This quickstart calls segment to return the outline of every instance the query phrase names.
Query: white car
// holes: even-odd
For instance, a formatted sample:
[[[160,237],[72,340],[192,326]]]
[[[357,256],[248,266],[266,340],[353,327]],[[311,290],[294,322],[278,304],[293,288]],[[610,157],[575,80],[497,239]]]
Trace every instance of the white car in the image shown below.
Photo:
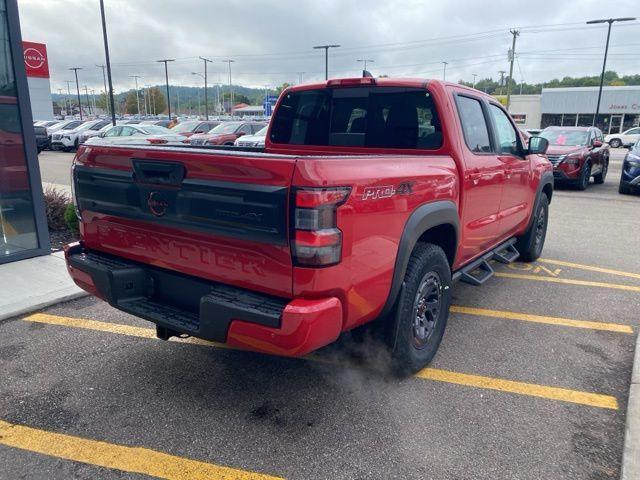
[[[640,138],[640,127],[635,127],[618,134],[610,134],[605,137],[605,142],[609,144],[613,148],[625,147],[634,145]]]
[[[53,133],[51,140],[51,149],[61,149],[65,151],[69,151],[77,148],[79,144],[79,138],[85,131],[93,131],[97,132],[105,126],[109,124],[108,120],[99,119],[85,122],[76,128],[65,127]]]
[[[85,130],[79,135],[78,140],[78,144],[84,144],[87,140],[91,138],[100,136],[104,132],[110,129],[112,125],[111,120],[107,120],[107,123],[101,128],[96,130],[94,129]],[[122,125],[123,121],[117,120],[115,125]]]
[[[264,147],[268,128],[268,125],[259,130],[259,131],[252,135],[244,135],[235,140],[234,146],[245,147]]]
[[[111,126],[100,134],[87,140],[85,145],[123,145],[127,144],[150,145],[164,145],[168,144],[173,145],[183,145],[184,135],[176,134],[167,128],[155,125],[133,124]]]

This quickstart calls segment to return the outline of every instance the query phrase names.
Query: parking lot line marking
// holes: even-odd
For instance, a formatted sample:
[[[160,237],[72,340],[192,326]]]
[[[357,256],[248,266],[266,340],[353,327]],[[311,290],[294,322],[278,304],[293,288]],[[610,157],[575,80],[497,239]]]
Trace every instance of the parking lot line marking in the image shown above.
[[[213,464],[181,457],[141,447],[131,447],[33,428],[0,420],[0,444],[11,447],[59,458],[131,473],[137,473],[164,479],[179,480],[231,479],[238,480],[275,480],[281,478]]]
[[[612,396],[526,383],[441,370],[428,367],[414,375],[418,378],[488,389],[569,402],[604,408],[617,409],[617,400]],[[34,314],[23,318],[23,320],[48,324],[99,331],[150,339],[155,337],[155,330],[92,320],[77,319],[44,314]],[[194,338],[190,343],[217,348],[221,347],[230,349],[225,345]],[[315,362],[335,364],[314,354],[303,357],[302,359]],[[179,343],[188,343],[180,339]]]
[[[569,327],[607,331],[620,333],[633,334],[633,329],[631,326],[622,324],[568,319],[570,318],[544,316],[507,311],[486,309],[460,306],[450,306],[450,312],[455,313],[504,319],[515,320]]]
[[[622,271],[600,267],[569,262],[557,260],[539,258],[536,262],[548,263],[548,264],[571,267],[579,269],[614,275],[627,277],[636,279],[640,279],[640,274],[636,273]]]
[[[455,372],[427,367],[414,375],[419,378],[474,387],[548,399],[573,403],[607,409],[618,410],[618,403],[615,397],[611,396],[561,388],[495,378]]]
[[[504,272],[495,272],[495,277],[529,280],[556,283],[605,288],[615,289],[636,292],[640,292],[640,286],[635,286],[619,284],[614,284],[603,282],[586,281],[580,280],[551,277],[545,277],[533,275],[521,274],[516,274]]]

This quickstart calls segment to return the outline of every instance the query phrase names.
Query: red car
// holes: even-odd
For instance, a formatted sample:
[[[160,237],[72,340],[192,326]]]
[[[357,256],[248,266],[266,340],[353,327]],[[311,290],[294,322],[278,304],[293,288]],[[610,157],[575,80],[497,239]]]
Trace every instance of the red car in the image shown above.
[[[266,123],[262,122],[231,121],[222,123],[217,126],[205,134],[199,134],[191,136],[188,143],[198,146],[203,145],[223,145],[232,146],[237,138],[243,135],[253,135],[266,126]]]
[[[540,133],[541,137],[546,138],[549,142],[549,148],[546,155],[554,168],[554,178],[557,183],[567,183],[573,185],[580,190],[586,190],[592,176],[596,184],[604,183],[608,169],[609,159],[609,145],[605,143],[602,132],[597,127],[548,127]]]
[[[481,285],[494,274],[490,262],[533,261],[542,254],[553,187],[553,169],[544,155],[548,140],[535,136],[525,145],[511,117],[494,98],[471,88],[435,80],[363,78],[337,79],[285,89],[280,97],[268,130],[264,153],[214,148],[203,152],[189,148],[105,146],[80,147],[72,167],[77,211],[80,218],[81,241],[65,249],[69,272],[78,285],[122,310],[156,323],[159,339],[184,334],[224,342],[233,347],[288,356],[302,356],[336,340],[341,333],[364,325],[379,330],[386,340],[396,369],[403,374],[423,368],[435,355],[446,326],[455,281]]]
[[[223,122],[217,121],[206,121],[195,120],[191,121],[187,121],[179,123],[170,129],[171,130],[186,137],[189,137],[195,134],[202,134],[208,132],[222,123]]]

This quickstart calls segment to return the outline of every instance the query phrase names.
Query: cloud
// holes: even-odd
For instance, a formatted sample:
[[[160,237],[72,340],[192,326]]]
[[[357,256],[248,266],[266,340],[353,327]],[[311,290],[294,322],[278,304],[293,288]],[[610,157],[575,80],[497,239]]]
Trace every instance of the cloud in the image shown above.
[[[114,84],[117,92],[132,88],[134,80],[128,75],[141,75],[143,84],[160,84],[164,82],[163,66],[155,61],[164,58],[177,59],[170,66],[170,79],[172,84],[199,85],[201,80],[190,73],[204,69],[198,55],[215,60],[209,67],[211,81],[227,82],[227,66],[220,60],[233,57],[232,71],[234,83],[250,86],[278,85],[284,82],[297,83],[301,71],[305,81],[324,78],[324,52],[311,49],[316,44],[337,43],[343,46],[330,52],[330,71],[332,76],[354,76],[360,73],[359,57],[376,60],[368,67],[373,73],[400,76],[442,77],[442,61],[447,61],[447,79],[452,80],[492,77],[497,78],[499,70],[508,70],[507,52],[511,44],[510,28],[540,26],[535,28],[523,28],[515,51],[520,53],[513,77],[530,83],[566,76],[594,75],[599,74],[607,26],[587,27],[584,23],[587,19],[608,17],[613,9],[620,16],[632,15],[637,10],[634,0],[614,2],[541,0],[537,2],[378,0],[359,2],[339,0],[309,1],[278,0],[270,2],[254,0],[215,2],[207,0],[137,0],[105,0]],[[95,65],[105,63],[98,2],[82,0],[19,0],[23,39],[47,43],[53,89],[66,88],[65,80],[72,79],[68,67],[81,66],[80,81],[91,88],[102,89],[102,73]],[[614,26],[608,68],[623,73],[637,73],[640,23]]]

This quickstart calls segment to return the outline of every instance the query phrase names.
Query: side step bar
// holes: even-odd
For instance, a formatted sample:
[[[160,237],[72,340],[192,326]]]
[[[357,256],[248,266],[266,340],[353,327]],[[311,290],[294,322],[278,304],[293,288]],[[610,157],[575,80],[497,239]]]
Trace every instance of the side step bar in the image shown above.
[[[460,281],[476,286],[482,285],[494,275],[494,270],[489,261],[494,260],[504,264],[508,264],[514,261],[519,257],[519,253],[515,247],[516,238],[512,238],[454,273],[452,277],[453,282]]]

